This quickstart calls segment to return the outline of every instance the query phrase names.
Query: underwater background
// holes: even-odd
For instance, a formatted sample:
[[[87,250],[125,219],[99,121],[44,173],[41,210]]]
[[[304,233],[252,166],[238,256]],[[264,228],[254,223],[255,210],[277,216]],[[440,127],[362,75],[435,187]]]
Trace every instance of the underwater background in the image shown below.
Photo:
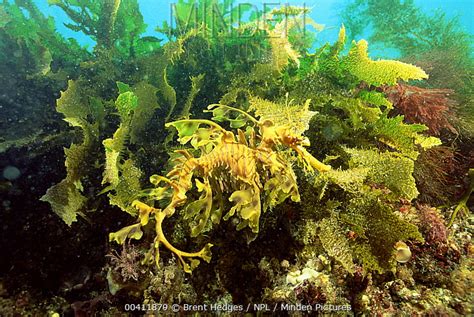
[[[0,316],[75,316],[164,315],[182,313],[241,315],[246,313],[372,315],[473,315],[474,304],[474,247],[471,240],[474,232],[474,130],[473,67],[474,1],[357,0],[262,2],[225,0],[103,0],[3,0],[0,5]]]
[[[303,1],[293,0],[279,3],[267,2],[268,8],[286,4],[305,6],[312,11],[307,15],[319,23],[327,26],[325,32],[318,37],[318,41],[322,43],[333,40],[337,35],[339,26],[344,22],[343,18],[340,14],[347,2],[343,0],[309,1]],[[440,0],[432,1],[418,0],[413,2],[418,8],[427,13],[431,13],[437,10],[441,10],[449,18],[459,17],[460,26],[468,33],[474,34],[474,22],[472,18],[472,14],[474,10],[474,3],[469,0],[444,1]],[[158,1],[154,0],[142,0],[138,2],[140,11],[147,26],[146,30],[143,34],[152,36],[157,34],[155,28],[164,21],[169,21],[172,17],[172,6],[177,1],[165,0]],[[47,0],[35,1],[35,3],[42,12],[46,15],[54,17],[57,30],[64,36],[74,38],[82,45],[94,46],[94,42],[91,38],[67,28],[63,23],[68,21],[68,17],[66,13],[59,8],[54,6],[49,6]],[[261,11],[265,2],[261,1],[235,1],[231,4],[237,7],[240,3],[243,7],[254,4],[253,11]],[[372,31],[371,27],[368,25],[367,31],[356,39],[364,38]]]

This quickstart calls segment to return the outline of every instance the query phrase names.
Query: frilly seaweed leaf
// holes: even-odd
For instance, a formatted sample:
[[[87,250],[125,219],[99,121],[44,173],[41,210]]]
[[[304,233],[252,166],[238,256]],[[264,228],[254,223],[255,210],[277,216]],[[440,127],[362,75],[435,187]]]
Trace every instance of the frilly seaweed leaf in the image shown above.
[[[119,172],[120,156],[125,147],[125,143],[128,136],[129,128],[125,125],[120,125],[118,129],[114,132],[113,138],[110,138],[103,140],[103,143],[105,150],[106,159],[102,184],[110,183],[114,186],[117,186],[119,182]]]
[[[351,226],[362,229],[363,236],[357,238],[351,245],[355,256],[362,264],[366,270],[376,270],[380,272],[392,269],[395,264],[393,253],[394,247],[397,242],[412,239],[424,241],[416,226],[406,221],[396,214],[391,206],[382,200],[378,193],[374,192],[367,192],[361,196],[351,199],[345,214],[344,220]]]
[[[189,93],[182,111],[180,117],[184,119],[188,119],[190,115],[190,111],[192,107],[193,102],[195,98],[201,89],[203,85],[204,78],[204,74],[199,74],[201,75],[193,76],[191,78],[191,90]]]
[[[319,177],[318,182],[331,182],[337,185],[346,191],[350,192],[355,193],[361,190],[366,179],[371,169],[367,167],[356,167],[345,170],[338,169],[334,169],[330,170],[323,174]]]
[[[131,143],[135,144],[139,143],[140,139],[143,137],[151,119],[155,112],[160,106],[157,101],[157,97],[158,89],[152,85],[145,82],[141,82],[133,86],[132,90],[134,94],[137,98],[137,104],[134,110],[133,116],[131,120],[130,127],[130,139]]]
[[[380,107],[385,107],[385,109],[390,110],[393,108],[393,104],[387,99],[383,93],[375,91],[368,91],[364,90],[359,93],[358,98],[359,98],[370,104]]]
[[[87,91],[84,87],[82,81],[74,81],[70,80],[68,83],[68,89],[61,93],[61,97],[57,100],[57,111],[61,113],[65,116],[64,120],[72,126],[81,128],[83,133],[83,140],[81,144],[73,144],[64,150],[66,157],[65,165],[67,172],[66,178],[58,184],[51,187],[41,199],[42,200],[50,203],[54,211],[66,224],[70,225],[77,220],[77,216],[85,205],[86,199],[81,192],[83,190],[81,180],[86,175],[88,167],[88,159],[95,140],[98,134],[98,130],[97,125],[88,124],[87,118],[93,116],[87,97]]]
[[[125,92],[120,94],[116,100],[115,103],[117,109],[119,113],[122,118],[125,118],[129,116],[133,110],[135,110],[138,105],[138,97],[131,91],[127,91]]]
[[[250,99],[250,110],[255,111],[255,115],[260,118],[261,122],[268,120],[272,121],[277,126],[287,126],[291,131],[297,135],[303,134],[309,127],[310,119],[317,113],[309,110],[309,106],[311,101],[309,98],[303,105],[293,104],[292,100],[288,101],[288,97],[284,105],[276,103],[257,97],[252,96]]]
[[[52,209],[69,227],[73,222],[77,221],[77,216],[81,211],[87,200],[76,187],[74,183],[71,183],[68,179],[64,179],[59,183],[49,188],[44,196],[42,196],[40,200],[50,203]]]
[[[368,168],[369,170],[367,175],[368,179],[376,183],[383,184],[396,194],[396,197],[402,197],[406,199],[411,200],[417,197],[419,193],[416,186],[415,180],[413,176],[414,168],[414,161],[410,159],[391,152],[385,152],[379,153],[374,150],[350,149],[345,149],[351,156],[349,163],[350,167],[355,168]]]
[[[122,210],[132,215],[136,215],[136,209],[131,206],[131,204],[141,193],[141,187],[140,180],[142,176],[141,170],[137,167],[135,163],[132,159],[128,159],[121,165],[120,170],[120,174],[118,177],[118,181],[116,184],[112,184],[113,186],[113,193],[109,193],[108,196],[110,200],[110,204],[117,206]]]
[[[405,124],[403,121],[403,116],[389,117],[382,115],[377,121],[373,123],[371,134],[379,141],[398,151],[402,154],[412,159],[416,159],[419,154],[419,146],[423,149],[427,149],[441,144],[441,142],[438,138],[426,136],[420,133],[428,129],[426,126],[417,124]]]
[[[399,79],[406,81],[414,79],[418,80],[428,78],[428,75],[420,68],[413,65],[391,60],[383,60],[373,61],[368,56],[368,44],[365,40],[361,40],[358,42],[353,42],[352,46],[347,57],[344,58],[342,62],[345,69],[361,81],[363,81],[370,85],[379,86],[386,84],[391,85],[395,85]]]
[[[333,213],[331,216],[322,220],[318,223],[319,231],[319,238],[325,250],[330,256],[334,258],[341,263],[344,268],[350,273],[354,273],[355,267],[353,260],[352,251],[349,244],[348,240],[342,229],[342,224]]]
[[[126,145],[131,133],[136,131],[137,126],[133,125],[136,109],[140,106],[142,107],[139,112],[142,116],[138,119],[146,120],[149,115],[144,115],[142,111],[148,106],[143,94],[142,88],[138,90],[142,98],[141,102],[130,86],[126,84],[118,82],[117,85],[119,89],[120,93],[115,102],[115,106],[119,112],[121,121],[112,138],[105,139],[103,143],[105,150],[105,166],[102,184],[111,184],[101,192],[110,192],[108,195],[111,205],[115,205],[130,214],[135,215],[136,210],[131,206],[131,202],[139,196],[141,191],[140,180],[142,174],[140,170],[133,159],[129,158],[122,163],[124,154],[129,152]],[[153,86],[144,84],[147,88]],[[155,99],[151,96],[151,103]],[[144,87],[140,83],[139,88]],[[149,92],[153,94],[153,89]]]

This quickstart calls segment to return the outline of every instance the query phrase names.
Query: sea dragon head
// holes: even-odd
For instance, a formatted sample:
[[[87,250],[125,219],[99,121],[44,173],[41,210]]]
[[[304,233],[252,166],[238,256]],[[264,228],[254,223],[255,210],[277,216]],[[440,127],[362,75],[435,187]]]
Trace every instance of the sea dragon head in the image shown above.
[[[309,146],[310,142],[308,138],[304,136],[296,134],[290,127],[284,125],[282,126],[275,126],[271,120],[266,120],[259,124],[262,137],[262,141],[260,145],[262,147],[272,148],[276,145],[281,145],[293,149],[303,160],[310,168],[318,170],[320,172],[325,172],[330,170],[332,167],[321,162],[308,152],[305,147]]]

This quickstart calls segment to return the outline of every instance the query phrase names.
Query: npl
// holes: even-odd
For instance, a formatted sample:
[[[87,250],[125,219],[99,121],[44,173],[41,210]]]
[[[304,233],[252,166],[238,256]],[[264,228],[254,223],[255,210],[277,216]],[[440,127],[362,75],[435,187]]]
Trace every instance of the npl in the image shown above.
[[[268,304],[254,304],[254,310],[257,311],[268,311],[270,310],[268,306]]]

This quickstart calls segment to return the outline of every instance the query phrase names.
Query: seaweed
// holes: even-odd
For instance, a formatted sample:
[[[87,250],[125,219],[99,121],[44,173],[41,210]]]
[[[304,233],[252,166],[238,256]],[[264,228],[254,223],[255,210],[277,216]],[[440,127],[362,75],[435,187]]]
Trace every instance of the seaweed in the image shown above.
[[[83,140],[81,144],[73,144],[68,148],[64,150],[66,157],[65,165],[67,170],[67,175],[64,180],[50,188],[41,199],[42,200],[50,203],[54,211],[64,222],[70,226],[72,222],[77,221],[77,215],[81,213],[87,200],[83,194],[84,188],[81,180],[86,176],[89,168],[89,153],[93,148],[98,136],[98,125],[88,122],[89,118],[93,116],[92,111],[93,107],[87,97],[87,89],[82,81],[74,81],[70,80],[68,85],[68,89],[62,93],[57,104],[57,111],[61,113],[65,116],[64,120],[74,127],[78,127],[82,130],[83,136]],[[96,106],[102,106],[99,102]]]
[[[383,88],[389,99],[397,110],[404,115],[404,118],[411,123],[418,123],[426,125],[429,129],[430,134],[437,136],[441,134],[442,130],[446,130],[452,133],[457,134],[456,130],[450,121],[452,118],[452,112],[457,102],[449,98],[454,91],[447,89],[429,89],[406,85],[399,84],[393,87],[385,87]]]
[[[118,83],[120,93],[115,102],[115,105],[120,116],[121,121],[112,138],[105,139],[102,143],[105,149],[105,163],[104,174],[102,184],[111,184],[101,192],[111,191],[115,193],[109,193],[110,204],[115,205],[132,215],[135,215],[135,209],[131,206],[131,202],[137,197],[141,190],[140,180],[142,172],[131,157],[125,160],[124,158],[128,153],[127,144],[133,132],[136,132],[136,125],[132,124],[138,109],[140,109],[138,118],[144,121],[140,124],[146,124],[147,118],[143,115],[143,111],[151,110],[148,108],[150,100],[145,98],[150,96],[144,95],[144,99],[141,93],[138,97],[127,84]],[[153,89],[149,90],[152,94]],[[153,88],[150,84],[149,87]]]
[[[60,34],[56,32],[53,19],[45,17],[32,1],[28,0],[21,0],[14,3],[7,2],[3,4],[1,9],[2,15],[2,46],[5,51],[9,46],[17,46],[22,53],[16,55],[30,58],[32,60],[22,65],[28,65],[28,71],[30,76],[34,76],[36,73],[44,75],[51,71],[57,71],[60,64],[61,68],[66,68],[68,73],[72,72],[72,67],[80,61],[88,56],[87,52],[73,39],[64,39]],[[16,45],[13,44],[12,41],[17,41]],[[2,61],[7,59],[2,57]],[[22,67],[14,67],[17,69]]]
[[[344,20],[349,29],[352,38],[361,35],[369,23],[373,25],[374,31],[369,40],[373,42],[382,42],[401,51],[403,56],[408,56],[434,50],[453,50],[461,54],[460,59],[469,56],[469,35],[461,30],[458,17],[448,18],[445,13],[438,10],[430,14],[424,13],[413,1],[385,0],[380,1],[362,0],[348,2],[343,14]]]
[[[442,87],[443,74],[434,70],[442,55],[427,48],[428,43],[447,50],[448,34],[456,35],[455,22],[442,21],[435,25],[441,32],[438,37],[426,33],[426,27],[417,23],[410,28],[403,18],[432,20],[415,9],[412,1],[390,1],[395,10],[379,15],[380,7],[371,1],[356,1],[365,12],[354,10],[334,42],[317,46],[314,35],[325,28],[305,16],[310,10],[304,7],[284,6],[249,16],[246,22],[234,23],[240,12],[233,1],[179,1],[172,8],[177,25],[164,25],[156,30],[167,33],[168,41],[162,45],[157,37],[144,36],[145,25],[136,0],[50,0],[50,4],[62,9],[68,18],[67,27],[90,37],[96,44],[89,50],[59,36],[51,19],[44,17],[30,1],[6,2],[0,6],[1,59],[19,71],[15,76],[24,88],[33,87],[32,94],[18,93],[22,97],[52,105],[56,99],[56,112],[68,125],[58,123],[54,116],[50,128],[60,134],[45,137],[37,130],[18,139],[17,146],[35,145],[35,137],[48,144],[72,135],[65,149],[65,179],[48,189],[41,200],[49,203],[54,215],[47,221],[68,228],[68,235],[96,234],[97,249],[90,253],[102,269],[104,249],[124,248],[110,253],[110,264],[76,288],[67,287],[67,298],[82,297],[72,308],[82,313],[91,304],[141,300],[152,304],[185,301],[250,303],[260,299],[269,303],[352,303],[361,313],[368,304],[378,309],[380,302],[374,294],[383,294],[391,302],[418,287],[422,268],[433,268],[432,258],[444,265],[438,272],[456,270],[460,254],[467,254],[466,234],[458,235],[466,222],[460,214],[468,211],[472,189],[463,172],[468,164],[469,139],[465,139],[452,114],[470,103],[467,72],[454,76],[465,59],[465,36],[455,49],[463,56],[448,73],[450,87]],[[403,52],[403,61],[370,58],[375,43],[391,43]],[[375,36],[350,43],[345,39],[363,31],[359,19],[374,21]],[[108,280],[110,290],[89,301],[82,300],[91,289]],[[14,142],[8,138],[0,147],[2,153],[11,153]],[[383,17],[403,19],[381,31],[389,22],[378,21]],[[308,37],[300,30],[305,23],[316,30]],[[443,203],[453,208],[445,210],[422,204]],[[16,184],[6,181],[1,190],[14,191]],[[6,81],[4,89],[10,97],[13,84]],[[184,294],[170,284],[175,282],[185,288]],[[434,53],[425,65],[418,60]],[[107,235],[110,245],[97,243]],[[403,31],[393,35],[394,24]],[[254,278],[238,283],[243,275]],[[400,291],[402,283],[411,289]],[[63,90],[59,98],[53,93]]]
[[[99,2],[87,0],[74,1],[64,0],[49,0],[49,4],[60,7],[66,13],[73,23],[64,23],[67,27],[74,31],[81,32],[91,37],[96,43],[94,48],[97,53],[112,51],[116,51],[121,56],[132,58],[139,54],[146,54],[158,47],[160,42],[157,38],[151,37],[141,37],[146,28],[136,0],[108,0]]]
[[[372,150],[352,149],[345,149],[350,155],[349,168],[367,168],[368,172],[366,176],[368,180],[385,186],[393,192],[397,198],[400,197],[411,200],[417,197],[419,193],[417,189],[413,175],[414,169],[414,161],[408,158],[399,156],[390,151],[378,153]]]
[[[472,92],[472,83],[470,79],[473,73],[472,44],[472,35],[462,29],[458,16],[450,17],[440,10],[429,13],[425,12],[412,1],[386,0],[381,1],[361,0],[347,2],[342,15],[352,38],[359,36],[366,31],[367,25],[371,25],[373,29],[369,38],[371,43],[380,44],[398,51],[402,59],[419,65],[429,73],[430,77],[426,82],[415,84],[424,88],[445,89],[450,89],[455,92],[451,99],[455,99],[459,104],[451,113],[435,114],[435,109],[442,112],[443,107],[450,107],[452,102],[437,99],[433,100],[433,109],[428,110],[425,118],[419,117],[424,113],[420,111],[418,119],[427,122],[434,117],[446,117],[435,121],[442,120],[445,126],[447,121],[461,121],[460,127],[466,135],[471,135],[469,127],[472,123],[472,116],[469,112]],[[406,109],[409,116],[411,109]],[[385,9],[390,6],[390,10]],[[454,130],[448,126],[449,130]]]
[[[32,0],[2,2],[0,6],[1,25],[0,34],[0,76],[2,83],[0,90],[0,111],[1,141],[5,147],[20,149],[25,148],[25,140],[34,135],[40,136],[37,140],[43,139],[52,142],[60,143],[64,135],[59,135],[53,127],[60,117],[54,110],[54,104],[60,91],[65,89],[68,78],[77,78],[78,74],[76,67],[81,60],[88,58],[89,53],[74,40],[65,38],[55,31],[54,20],[50,17],[45,16],[37,7]]]
[[[468,202],[471,196],[471,195],[474,191],[474,169],[470,168],[468,172],[469,182],[469,184],[467,189],[461,198],[457,203],[451,215],[448,227],[452,226],[455,220],[459,213],[463,214],[464,213],[469,214],[470,210],[468,207]]]
[[[379,86],[384,84],[393,85],[400,79],[405,81],[413,79],[423,79],[428,78],[428,75],[421,69],[413,65],[402,63],[402,62],[386,60],[380,60],[374,61],[369,58],[367,53],[368,43],[364,39],[356,43],[354,42],[347,56],[342,60],[342,67],[359,80],[365,82],[370,85]]]
[[[395,260],[393,256],[393,249],[398,241],[403,240],[413,239],[422,241],[423,239],[416,226],[403,219],[394,212],[393,207],[381,200],[379,194],[375,193],[369,193],[360,197],[351,199],[345,219],[354,229],[358,236],[353,243],[353,251],[361,262],[366,270],[375,270],[382,271],[392,269],[395,265]]]

